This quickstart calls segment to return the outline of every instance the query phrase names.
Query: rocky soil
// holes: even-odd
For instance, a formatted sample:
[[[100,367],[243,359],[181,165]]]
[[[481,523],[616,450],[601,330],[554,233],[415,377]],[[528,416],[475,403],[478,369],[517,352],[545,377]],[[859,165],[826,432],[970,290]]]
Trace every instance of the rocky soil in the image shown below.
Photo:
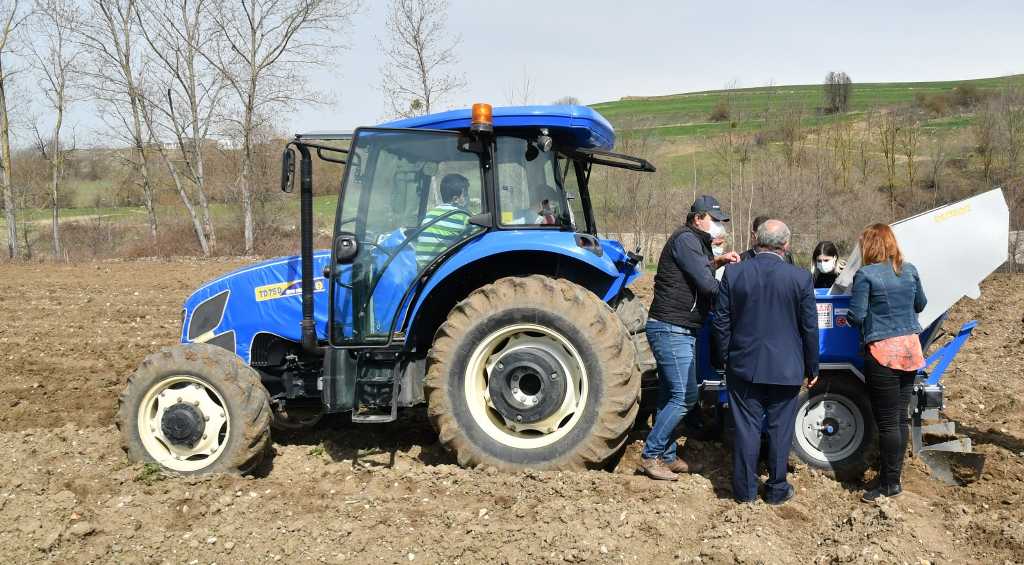
[[[275,440],[273,455],[254,476],[171,477],[126,461],[112,422],[116,396],[127,375],[146,353],[177,340],[182,299],[201,282],[239,263],[182,261],[93,262],[76,266],[0,264],[0,458],[0,560],[6,563],[525,563],[1016,563],[1024,562],[1024,297],[1020,278],[995,275],[983,285],[982,299],[958,303],[946,326],[951,332],[967,319],[981,320],[977,331],[957,360],[947,381],[947,411],[989,459],[980,482],[953,488],[930,478],[926,466],[910,460],[904,497],[872,506],[858,501],[863,483],[842,484],[800,465],[794,472],[797,498],[783,507],[734,504],[729,497],[729,449],[721,444],[685,440],[684,456],[703,465],[701,472],[672,484],[656,483],[631,475],[641,435],[635,437],[616,472],[502,474],[492,469],[460,469],[438,445],[421,412],[412,412],[395,424],[329,429]]]

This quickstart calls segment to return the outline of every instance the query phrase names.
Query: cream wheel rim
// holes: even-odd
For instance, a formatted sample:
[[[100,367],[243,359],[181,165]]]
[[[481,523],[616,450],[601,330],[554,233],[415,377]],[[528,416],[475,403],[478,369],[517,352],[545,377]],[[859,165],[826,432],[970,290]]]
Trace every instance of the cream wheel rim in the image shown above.
[[[147,453],[155,462],[168,469],[180,472],[197,471],[211,466],[224,452],[230,432],[230,417],[224,400],[220,393],[206,382],[191,376],[179,375],[162,379],[148,390],[138,410],[137,422],[140,439]],[[162,428],[163,419],[167,410],[179,403],[189,405],[202,416],[204,425],[202,437],[192,446],[176,443],[167,438]]]
[[[844,460],[858,451],[861,447],[865,431],[864,418],[856,404],[844,395],[834,394],[827,394],[811,399],[799,408],[795,424],[796,439],[803,451],[820,462],[835,462]]]
[[[589,392],[589,377],[583,360],[576,348],[560,333],[542,325],[532,324],[514,324],[496,331],[485,337],[474,349],[467,364],[464,393],[470,413],[475,423],[490,437],[501,444],[518,449],[537,449],[550,445],[565,436],[579,423],[586,405]],[[489,392],[489,378],[503,356],[526,347],[540,349],[556,360],[566,381],[566,390],[563,400],[551,414],[538,421],[529,423],[516,422],[501,415],[496,409]],[[512,393],[518,399],[529,405],[531,396],[515,388]]]

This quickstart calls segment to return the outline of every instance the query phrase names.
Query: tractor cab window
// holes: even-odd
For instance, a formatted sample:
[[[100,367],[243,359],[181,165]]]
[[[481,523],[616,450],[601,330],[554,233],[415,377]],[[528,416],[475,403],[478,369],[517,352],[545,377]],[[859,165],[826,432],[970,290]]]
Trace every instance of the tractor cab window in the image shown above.
[[[594,233],[588,222],[585,205],[583,201],[583,194],[577,173],[574,161],[562,154],[558,154],[556,160],[558,174],[561,181],[560,183],[564,190],[571,224],[575,232]]]
[[[507,226],[566,227],[571,226],[571,220],[565,204],[565,197],[560,178],[555,169],[555,152],[539,150],[533,141],[517,137],[502,136],[497,138],[496,156],[499,197],[500,223]]]
[[[401,316],[422,273],[440,256],[455,246],[481,232],[483,228],[469,223],[469,218],[481,212],[482,176],[478,154],[460,151],[456,132],[373,129],[357,130],[351,151],[334,233],[356,239],[357,251],[353,260],[332,279],[333,319],[331,341],[337,345],[387,343],[402,321]]]

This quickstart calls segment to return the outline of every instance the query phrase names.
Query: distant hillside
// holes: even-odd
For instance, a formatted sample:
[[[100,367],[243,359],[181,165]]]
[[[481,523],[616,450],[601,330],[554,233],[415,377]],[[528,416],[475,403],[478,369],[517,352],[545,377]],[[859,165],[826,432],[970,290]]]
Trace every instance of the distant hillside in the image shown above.
[[[802,108],[806,114],[805,122],[817,122],[831,120],[836,117],[818,115],[823,97],[821,84],[805,85],[786,85],[707,91],[648,97],[630,96],[617,101],[600,103],[591,105],[608,119],[621,131],[652,129],[659,137],[682,137],[713,134],[731,127],[753,128],[768,110],[795,106]],[[969,86],[983,90],[995,89],[1013,83],[1024,85],[1024,75],[1009,76],[961,81],[882,83],[853,83],[850,111],[854,114],[895,105],[912,103],[917,95],[931,95],[950,92],[957,86]],[[716,122],[709,120],[713,110],[722,99],[727,99],[733,114],[730,120]],[[924,126],[962,127],[966,121],[944,117]]]

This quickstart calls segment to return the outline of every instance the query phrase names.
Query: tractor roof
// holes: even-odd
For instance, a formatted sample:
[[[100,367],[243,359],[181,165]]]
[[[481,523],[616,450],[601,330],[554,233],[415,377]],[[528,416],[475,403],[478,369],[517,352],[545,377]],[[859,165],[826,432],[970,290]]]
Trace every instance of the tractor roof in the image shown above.
[[[588,107],[572,105],[538,105],[526,106],[493,107],[494,126],[496,130],[519,128],[547,128],[551,136],[560,144],[578,148],[609,150],[613,149],[615,138],[614,129],[608,121],[596,111]],[[458,109],[445,112],[387,122],[382,127],[459,130],[469,128],[471,120],[471,109]]]

